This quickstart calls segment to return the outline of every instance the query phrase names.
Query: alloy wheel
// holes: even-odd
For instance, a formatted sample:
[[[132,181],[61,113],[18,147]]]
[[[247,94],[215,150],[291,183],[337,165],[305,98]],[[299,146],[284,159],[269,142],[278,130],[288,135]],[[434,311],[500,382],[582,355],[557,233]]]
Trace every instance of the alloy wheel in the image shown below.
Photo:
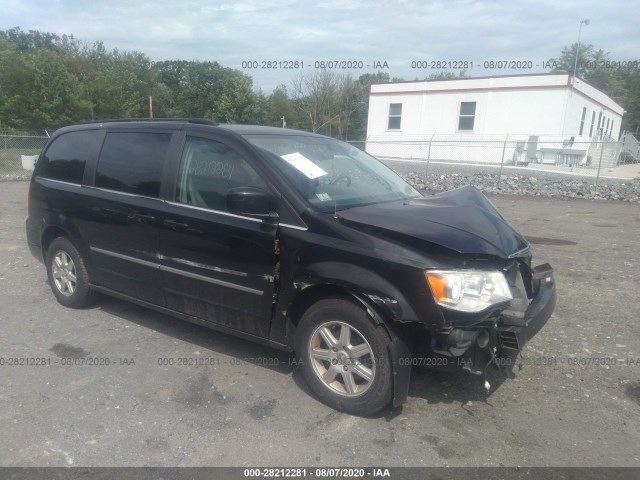
[[[315,373],[325,386],[342,395],[351,397],[363,395],[371,386],[376,375],[375,358],[371,346],[362,334],[352,326],[344,322],[333,320],[321,324],[315,329],[310,337],[308,345],[308,355]]]
[[[69,296],[73,295],[76,290],[77,284],[76,268],[74,262],[67,252],[61,250],[55,253],[52,263],[52,274],[55,286],[62,295]]]

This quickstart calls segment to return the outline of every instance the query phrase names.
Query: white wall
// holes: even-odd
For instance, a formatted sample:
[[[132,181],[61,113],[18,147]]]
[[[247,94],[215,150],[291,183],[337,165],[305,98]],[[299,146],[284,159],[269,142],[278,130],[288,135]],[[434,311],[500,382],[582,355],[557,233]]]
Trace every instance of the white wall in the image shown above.
[[[622,120],[623,110],[607,104],[598,102],[584,96],[577,86],[575,92],[568,91],[568,97],[566,119],[562,134],[570,136],[579,135],[580,121],[583,107],[586,107],[586,111],[585,126],[583,132],[583,136],[589,136],[592,115],[595,111],[595,119],[593,131],[595,136],[598,128],[598,119],[601,113],[603,119],[601,127],[606,134],[610,132],[610,136],[615,139],[619,139]],[[610,128],[607,128],[607,119],[609,122]],[[611,122],[613,122],[613,126],[611,128]]]
[[[601,92],[578,79],[572,90],[570,74],[554,75],[530,75],[442,81],[429,81],[371,85],[367,137],[367,151],[378,156],[401,158],[425,158],[477,162],[500,162],[504,155],[505,163],[513,159],[517,141],[526,141],[530,135],[547,136],[551,142],[562,144],[563,140],[574,136],[576,141],[588,141],[592,112],[596,111],[594,133],[596,133],[599,113],[603,114],[603,128],[607,129],[605,120],[614,121],[610,136],[619,137],[623,109]],[[457,131],[461,102],[476,102],[474,131]],[[388,130],[389,105],[393,103],[402,103],[401,129]],[[583,107],[587,108],[583,133],[579,136],[580,122]],[[443,142],[432,141],[430,153],[425,143],[409,143],[423,141],[443,139]],[[510,137],[505,148],[504,141],[507,133]],[[584,145],[573,148],[587,149]],[[461,141],[458,145],[450,142]]]
[[[483,129],[477,132],[481,134],[501,134],[510,133],[514,134],[557,135],[562,133],[563,113],[567,93],[559,89],[539,90],[521,90],[486,92],[487,106]]]
[[[590,123],[590,113],[597,110],[596,119],[601,110],[606,118],[614,121],[612,135],[617,139],[624,110],[603,93],[578,79],[572,90],[570,74],[555,75],[496,77],[492,78],[413,82],[372,85],[369,99],[368,138],[403,139],[415,139],[427,137],[433,134],[455,134],[494,135],[513,134],[578,136],[582,106],[588,107],[585,123]],[[476,102],[476,112],[473,132],[457,130],[461,102]],[[388,130],[389,106],[392,102],[403,104],[401,130]]]
[[[434,134],[458,134],[499,135],[507,133],[521,134],[563,134],[563,111],[565,107],[567,92],[560,90],[535,90],[531,91],[502,91],[490,92],[484,91],[404,94],[370,95],[367,137],[382,135],[386,138],[411,138]],[[476,112],[473,132],[457,130],[461,102],[476,102]],[[402,118],[400,130],[388,130],[388,120],[389,106],[393,103],[402,103]]]

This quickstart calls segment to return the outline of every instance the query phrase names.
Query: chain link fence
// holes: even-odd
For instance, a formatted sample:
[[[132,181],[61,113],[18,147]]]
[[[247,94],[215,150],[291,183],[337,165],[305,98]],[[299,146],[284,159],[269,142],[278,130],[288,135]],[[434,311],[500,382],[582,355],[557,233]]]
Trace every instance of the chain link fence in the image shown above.
[[[475,185],[485,192],[585,198],[604,198],[635,201],[640,201],[640,143],[626,131],[619,141],[606,136],[595,136],[591,139],[583,137],[578,139],[561,137],[505,135],[491,137],[430,135],[422,139],[388,141],[372,139],[350,143],[383,161],[417,188],[433,192],[442,191],[470,184]]]
[[[507,135],[503,136],[482,137],[462,136],[453,137],[433,135],[427,139],[413,140],[380,140],[370,139],[365,142],[351,142],[378,158],[465,163],[469,164],[526,166],[530,164],[549,167],[592,168],[613,167],[626,163],[638,163],[640,155],[637,139],[625,132],[620,141],[607,137],[575,140],[574,138]]]
[[[48,141],[48,137],[44,136],[29,136],[7,135],[0,135],[0,179],[23,179],[30,178],[33,168],[34,163],[40,153]]]

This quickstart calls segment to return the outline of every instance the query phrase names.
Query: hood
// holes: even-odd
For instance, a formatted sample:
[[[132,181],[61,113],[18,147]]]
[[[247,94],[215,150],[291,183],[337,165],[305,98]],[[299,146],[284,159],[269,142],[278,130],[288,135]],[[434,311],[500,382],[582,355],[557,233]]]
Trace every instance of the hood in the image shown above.
[[[457,189],[428,197],[352,208],[338,212],[340,218],[343,223],[355,228],[363,227],[368,228],[372,227],[396,233],[394,236],[408,236],[422,240],[453,250],[462,254],[486,254],[504,258],[523,255],[530,245],[502,216],[483,194],[474,186],[466,186]]]

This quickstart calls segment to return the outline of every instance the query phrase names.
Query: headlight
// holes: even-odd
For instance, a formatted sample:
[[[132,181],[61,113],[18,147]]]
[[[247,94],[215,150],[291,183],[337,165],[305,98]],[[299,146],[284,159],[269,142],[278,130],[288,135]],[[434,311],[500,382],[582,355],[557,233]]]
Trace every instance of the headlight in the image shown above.
[[[498,271],[467,270],[451,271],[432,270],[424,272],[435,299],[438,304],[454,310],[473,313],[481,311],[495,304],[511,300],[512,296],[506,279],[502,273]]]

